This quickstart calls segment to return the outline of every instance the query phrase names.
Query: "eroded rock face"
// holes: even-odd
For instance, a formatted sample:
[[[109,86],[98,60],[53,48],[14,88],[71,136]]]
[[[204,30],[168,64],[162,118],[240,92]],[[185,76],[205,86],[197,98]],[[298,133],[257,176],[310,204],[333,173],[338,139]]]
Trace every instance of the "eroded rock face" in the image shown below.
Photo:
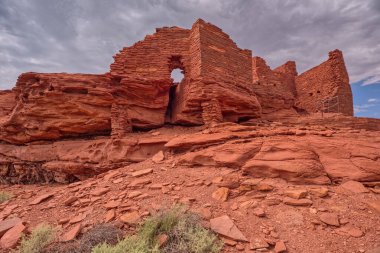
[[[330,180],[325,172],[317,154],[307,145],[302,144],[302,143],[285,138],[265,142],[264,143],[259,153],[255,156],[243,166],[243,170],[247,173],[255,177],[279,177],[291,182],[300,183],[329,184]]]
[[[341,133],[335,135],[324,131],[305,130],[301,136],[300,131],[293,131],[284,129],[270,130],[263,128],[258,128],[253,131],[248,128],[241,127],[239,132],[236,132],[237,127],[224,127],[222,131],[208,134],[195,134],[177,137],[169,141],[165,146],[180,155],[178,160],[180,164],[195,167],[204,166],[238,168],[250,177],[263,178],[282,178],[290,182],[301,184],[327,184],[350,180],[354,180],[363,182],[380,180],[379,160],[380,154],[378,149],[379,143],[378,132],[361,133],[354,130],[341,129]],[[194,147],[197,150],[191,151],[190,147]]]
[[[2,118],[0,128],[0,139],[8,142],[20,144],[36,140],[52,140],[67,137],[90,135],[109,134],[111,130],[110,117],[110,110],[113,98],[110,92],[110,79],[103,75],[67,74],[52,74],[26,73],[19,76],[16,86],[13,90],[17,99],[12,111]]]
[[[7,144],[0,144],[0,168],[1,182],[20,183],[49,182],[69,182],[90,177],[111,169],[121,167],[133,162],[138,162],[143,161],[151,157],[163,148],[163,146],[168,140],[164,137],[146,138],[111,139],[59,141],[53,143],[43,144],[37,144],[25,146],[18,146]]]
[[[6,90],[4,91],[0,91],[0,120],[1,122],[1,118],[9,114],[12,110],[15,105],[16,105],[15,94],[13,91]]]

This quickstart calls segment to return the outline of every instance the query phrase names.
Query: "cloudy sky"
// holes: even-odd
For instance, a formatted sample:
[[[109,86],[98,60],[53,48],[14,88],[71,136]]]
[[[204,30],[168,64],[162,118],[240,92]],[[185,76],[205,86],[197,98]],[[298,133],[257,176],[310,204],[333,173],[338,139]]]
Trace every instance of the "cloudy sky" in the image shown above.
[[[124,46],[128,46],[154,32],[155,27],[170,26],[178,26],[189,28],[197,18],[201,18],[220,27],[232,37],[239,47],[251,49],[254,55],[263,56],[272,68],[282,64],[288,60],[296,60],[299,74],[325,60],[329,51],[338,48],[343,51],[354,94],[355,112],[357,116],[380,117],[380,0],[204,0],[39,0],[0,0],[0,89],[8,89],[13,87],[19,74],[26,71],[47,72],[66,72],[103,73],[108,71],[113,55]]]

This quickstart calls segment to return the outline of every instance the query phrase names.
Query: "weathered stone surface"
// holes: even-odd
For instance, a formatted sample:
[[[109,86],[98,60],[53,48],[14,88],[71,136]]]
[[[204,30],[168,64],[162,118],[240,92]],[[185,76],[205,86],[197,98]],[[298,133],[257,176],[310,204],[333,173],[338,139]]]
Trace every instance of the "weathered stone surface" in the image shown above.
[[[295,96],[295,78],[297,74],[295,62],[288,62],[272,71],[263,58],[255,56],[252,60],[252,65],[253,85],[255,93],[262,107],[262,117],[266,118],[271,117],[277,118],[286,116],[287,117],[298,116],[297,112],[294,110]]]
[[[141,218],[140,214],[136,211],[134,211],[122,215],[120,218],[121,221],[129,225],[133,225],[137,224],[140,220]]]
[[[133,172],[132,175],[134,177],[138,177],[142,176],[147,175],[153,172],[153,169],[149,168],[148,169],[144,169]]]
[[[351,88],[349,82],[349,77],[345,65],[342,52],[338,50],[335,50],[329,53],[328,60],[317,66],[295,77],[295,79],[297,94],[296,106],[301,108],[309,112],[325,111],[326,112],[335,112],[342,113],[346,115],[353,116],[353,105]],[[324,100],[327,102],[323,105],[319,104]]]
[[[310,147],[299,142],[295,142],[289,139],[282,140],[276,140],[264,142],[258,154],[256,155],[243,166],[243,170],[248,174],[258,177],[280,177],[285,179],[290,182],[301,183],[326,184],[330,183],[330,180],[327,176],[322,165],[319,160],[318,156]]]
[[[82,223],[81,225],[80,223],[76,225],[70,230],[63,235],[61,239],[62,242],[67,242],[75,239],[80,232],[82,228]]]
[[[363,236],[364,235],[363,231],[358,228],[351,226],[343,226],[345,227],[338,228],[336,231],[337,233],[354,237],[359,238]]]
[[[48,140],[57,139],[67,136],[72,136],[100,134],[109,133],[111,129],[110,120],[110,109],[113,99],[110,88],[110,78],[103,75],[69,74],[55,74],[25,73],[20,76],[14,89],[16,100],[16,104],[11,113],[8,114],[0,124],[0,139],[13,143],[23,143],[43,139]]]
[[[283,202],[288,205],[297,206],[310,206],[314,203],[311,200],[307,199],[295,199],[287,197],[283,199]]]
[[[112,209],[108,211],[107,212],[105,216],[105,222],[109,222],[115,218],[116,214],[114,209]]]
[[[284,195],[292,198],[297,199],[305,198],[307,195],[307,190],[301,189],[293,189],[289,190],[286,190],[284,193]]]
[[[366,202],[368,206],[378,213],[380,216],[380,200],[371,200]]]
[[[236,226],[232,220],[226,215],[225,215],[210,220],[211,228],[213,231],[217,233],[232,239],[234,240],[247,242],[248,240]]]
[[[11,218],[0,221],[0,238],[10,229],[17,225],[18,224],[22,222],[20,218],[14,217],[16,218]]]
[[[142,161],[151,157],[156,152],[162,149],[168,138],[166,137],[151,137],[149,138],[107,139],[106,138],[94,140],[71,140],[59,141],[47,144],[38,144],[23,146],[18,146],[7,144],[0,144],[0,173],[4,182],[17,183],[50,182],[70,182],[76,178],[81,179],[92,176],[111,169],[121,167],[129,163]]]
[[[38,197],[31,202],[30,205],[35,205],[39,204],[44,201],[45,201],[54,196],[54,193],[46,193],[48,194],[44,194]]]
[[[152,161],[156,163],[160,163],[161,162],[165,159],[165,155],[164,155],[163,151],[159,151],[159,152],[155,154],[152,158]]]
[[[319,187],[317,188],[313,188],[309,189],[310,194],[317,196],[322,198],[328,196],[329,189],[325,187]]]
[[[228,143],[215,147],[208,148],[200,151],[192,152],[187,153],[182,156],[179,162],[184,164],[198,166],[196,165],[209,166],[224,166],[234,168],[238,168],[245,164],[245,162],[256,154],[260,149],[262,142],[258,141],[251,142],[245,143],[234,142]]]
[[[347,181],[341,185],[341,187],[354,193],[366,193],[370,191],[367,188],[366,189],[362,183],[355,181]]]
[[[269,247],[269,245],[266,241],[265,239],[261,238],[253,238],[255,239],[251,239],[249,246],[250,249],[252,250],[256,250],[265,249]]]
[[[333,213],[322,213],[319,217],[321,221],[325,223],[326,224],[334,226],[340,226],[339,219],[338,215],[337,215]]]
[[[287,249],[285,243],[282,241],[278,241],[280,242],[276,242],[275,247],[274,249],[276,253],[283,253],[287,251]]]
[[[16,100],[15,99],[16,95],[14,91],[6,90],[0,90],[0,119],[5,116],[9,114],[12,110],[13,108],[16,104]]]
[[[229,189],[225,187],[221,187],[219,188],[212,193],[212,197],[217,200],[225,202],[226,201],[227,201],[229,193]]]
[[[20,223],[19,223],[10,229],[1,237],[0,242],[0,248],[7,249],[9,249],[14,248],[21,237],[22,233],[26,228],[22,223],[21,221]]]

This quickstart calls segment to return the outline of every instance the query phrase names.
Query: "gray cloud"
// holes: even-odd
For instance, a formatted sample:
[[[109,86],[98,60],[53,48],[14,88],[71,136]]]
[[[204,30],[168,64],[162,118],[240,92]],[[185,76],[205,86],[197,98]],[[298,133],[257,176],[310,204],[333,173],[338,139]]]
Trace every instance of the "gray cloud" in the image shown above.
[[[0,89],[13,87],[19,74],[27,71],[101,73],[108,71],[109,65],[113,60],[112,56],[122,47],[131,45],[154,31],[155,27],[170,26],[179,26],[189,28],[197,18],[201,18],[222,28],[241,47],[253,50],[254,55],[263,56],[272,68],[282,64],[288,60],[295,60],[300,73],[327,59],[327,53],[336,48],[343,50],[351,82],[367,79],[367,84],[380,81],[380,28],[380,2],[376,0],[361,1],[351,0],[315,0],[311,1],[281,0],[233,0],[187,0],[132,0],[128,1],[116,0],[105,1],[101,0],[0,0]]]

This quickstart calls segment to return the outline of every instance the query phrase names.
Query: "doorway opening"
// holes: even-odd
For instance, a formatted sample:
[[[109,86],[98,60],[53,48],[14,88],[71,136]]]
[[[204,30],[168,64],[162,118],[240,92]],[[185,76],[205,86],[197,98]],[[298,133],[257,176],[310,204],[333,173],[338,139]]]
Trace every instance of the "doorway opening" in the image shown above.
[[[169,91],[169,99],[165,116],[165,122],[167,123],[171,123],[173,118],[173,114],[175,110],[178,95],[181,89],[180,85],[184,82],[185,76],[185,72],[184,67],[182,61],[182,57],[177,55],[178,56],[173,56],[169,58],[169,65],[170,75],[172,82]]]

